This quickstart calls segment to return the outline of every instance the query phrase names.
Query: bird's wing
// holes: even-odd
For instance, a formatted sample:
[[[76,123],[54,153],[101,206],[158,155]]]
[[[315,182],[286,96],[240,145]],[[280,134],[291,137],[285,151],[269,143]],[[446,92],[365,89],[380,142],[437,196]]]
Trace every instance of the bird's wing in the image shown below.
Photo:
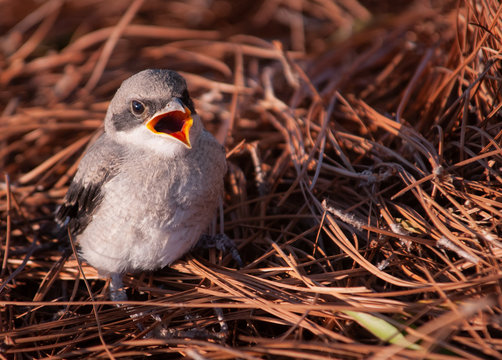
[[[93,214],[100,203],[103,195],[101,191],[103,185],[115,176],[118,172],[121,156],[120,146],[114,142],[110,141],[106,135],[102,134],[100,138],[90,147],[80,162],[78,170],[70,186],[62,204],[56,213],[56,220],[64,232],[68,224],[73,235],[77,235],[83,231],[89,222]]]

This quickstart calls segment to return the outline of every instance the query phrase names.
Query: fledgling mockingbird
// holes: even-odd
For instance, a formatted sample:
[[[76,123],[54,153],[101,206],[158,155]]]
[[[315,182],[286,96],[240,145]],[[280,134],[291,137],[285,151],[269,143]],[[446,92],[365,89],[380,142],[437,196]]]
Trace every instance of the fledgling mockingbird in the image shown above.
[[[168,265],[189,251],[199,239],[213,217],[223,192],[223,178],[226,171],[225,150],[209,132],[205,130],[187,90],[186,82],[177,72],[168,70],[144,70],[124,81],[110,103],[104,122],[105,131],[88,150],[81,161],[77,172],[56,217],[59,223],[69,227],[71,233],[76,239],[80,249],[80,255],[102,275],[111,276],[111,300],[125,300],[125,292],[120,292],[122,273],[157,269]]]

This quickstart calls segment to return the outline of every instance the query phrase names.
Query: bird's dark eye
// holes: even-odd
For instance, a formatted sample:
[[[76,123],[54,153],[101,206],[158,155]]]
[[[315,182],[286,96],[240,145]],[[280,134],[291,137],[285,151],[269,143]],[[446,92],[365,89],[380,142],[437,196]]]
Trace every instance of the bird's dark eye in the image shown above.
[[[141,102],[136,100],[133,100],[131,103],[131,108],[132,112],[136,115],[140,115],[144,113],[145,109],[145,105]]]

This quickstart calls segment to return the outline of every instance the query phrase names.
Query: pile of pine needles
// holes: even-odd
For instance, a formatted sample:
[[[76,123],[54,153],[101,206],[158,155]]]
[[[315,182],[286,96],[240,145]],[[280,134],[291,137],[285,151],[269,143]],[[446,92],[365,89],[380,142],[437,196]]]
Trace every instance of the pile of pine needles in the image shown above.
[[[0,238],[1,244],[0,309],[0,359],[84,358],[191,357],[195,359],[264,358],[320,359],[336,358],[413,359],[502,359],[502,117],[502,7],[497,0],[389,2],[348,0],[204,1],[121,0],[117,1],[51,0],[44,2],[0,1],[0,170]],[[189,254],[170,267],[153,273],[127,274],[124,279],[130,302],[118,308],[107,299],[108,283],[84,262],[80,268],[68,244],[55,237],[53,213],[62,200],[84,150],[100,134],[106,106],[123,79],[144,68],[171,68],[185,76],[197,109],[207,128],[227,147],[228,167],[222,222],[215,220],[213,232],[220,228],[237,243],[244,265],[240,270],[230,256],[214,250]]]

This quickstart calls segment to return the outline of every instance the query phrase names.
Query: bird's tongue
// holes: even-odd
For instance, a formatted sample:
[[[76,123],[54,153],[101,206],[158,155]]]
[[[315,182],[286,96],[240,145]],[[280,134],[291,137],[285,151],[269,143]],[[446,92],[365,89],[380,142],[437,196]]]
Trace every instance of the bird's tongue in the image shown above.
[[[146,127],[155,134],[163,134],[168,135],[177,139],[184,143],[189,149],[191,146],[189,136],[189,131],[193,124],[193,120],[189,111],[188,108],[186,112],[176,110],[166,113],[158,115],[153,118],[146,123]]]
[[[181,131],[185,122],[186,118],[186,113],[179,111],[175,111],[162,115],[151,121],[154,123],[152,127],[155,131],[159,133],[172,134]]]

